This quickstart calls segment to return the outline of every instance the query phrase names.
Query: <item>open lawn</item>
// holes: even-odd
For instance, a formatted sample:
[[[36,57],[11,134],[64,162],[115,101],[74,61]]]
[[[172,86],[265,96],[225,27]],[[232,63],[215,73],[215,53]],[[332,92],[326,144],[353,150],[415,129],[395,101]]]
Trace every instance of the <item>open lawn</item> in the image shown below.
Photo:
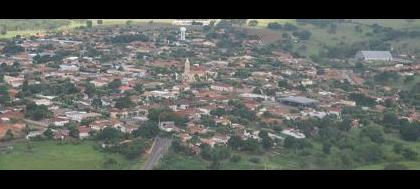
[[[23,142],[13,145],[14,149],[8,153],[4,152],[0,153],[0,169],[3,170],[85,170],[108,169],[138,169],[142,168],[141,161],[137,160],[133,162],[128,161],[122,155],[104,153],[94,149],[95,142],[85,141],[79,144],[65,144],[58,141],[31,141],[30,144],[33,147],[29,150],[27,142]],[[104,162],[109,159],[114,159],[117,163],[105,167]]]
[[[203,170],[207,169],[208,163],[200,158],[196,156],[187,156],[173,152],[171,150],[171,152],[167,154],[162,158],[157,166],[157,169],[162,170]]]

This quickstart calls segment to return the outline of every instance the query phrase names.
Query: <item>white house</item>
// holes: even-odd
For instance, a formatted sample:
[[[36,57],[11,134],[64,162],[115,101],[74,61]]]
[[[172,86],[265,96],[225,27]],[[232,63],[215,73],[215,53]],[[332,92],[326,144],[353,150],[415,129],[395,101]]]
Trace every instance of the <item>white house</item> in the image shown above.
[[[233,87],[229,85],[225,84],[212,84],[210,87],[210,89],[224,92],[231,92],[233,91]]]

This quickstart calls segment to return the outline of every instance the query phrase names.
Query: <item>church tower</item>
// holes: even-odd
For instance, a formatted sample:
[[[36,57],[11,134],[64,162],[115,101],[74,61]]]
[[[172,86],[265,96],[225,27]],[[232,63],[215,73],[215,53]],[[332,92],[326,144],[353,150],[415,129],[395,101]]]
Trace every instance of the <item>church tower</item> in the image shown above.
[[[190,72],[190,63],[188,58],[187,58],[185,63],[184,66],[183,80],[189,82],[190,82],[192,78]]]

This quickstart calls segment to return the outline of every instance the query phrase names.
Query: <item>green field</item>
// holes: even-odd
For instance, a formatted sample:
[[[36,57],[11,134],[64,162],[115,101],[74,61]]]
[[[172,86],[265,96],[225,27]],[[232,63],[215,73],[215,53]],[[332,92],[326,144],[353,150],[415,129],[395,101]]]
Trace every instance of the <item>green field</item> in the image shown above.
[[[280,24],[290,23],[294,24],[296,23],[295,19],[248,19],[247,21],[249,22],[251,20],[257,20],[258,22],[257,28],[258,27],[267,27],[268,23],[272,22],[276,22]]]
[[[413,21],[407,21],[403,19],[353,19],[352,21],[359,23],[371,25],[376,24],[386,27],[390,27],[396,29],[419,29],[420,27],[420,20],[417,19]]]
[[[30,143],[33,149],[28,149],[28,144],[24,142],[14,145],[12,152],[6,153],[4,152],[0,154],[0,170],[85,170],[108,169],[140,169],[142,166],[142,160],[137,160],[133,162],[126,160],[122,155],[104,153],[94,149],[95,142],[85,141],[80,144],[61,144],[57,141],[42,141],[38,142],[32,141]],[[115,159],[117,163],[107,167],[104,167],[104,162],[110,158]]]
[[[39,21],[41,24],[34,25],[30,20],[21,20],[17,21],[9,20],[0,20],[0,25],[8,26],[8,28],[16,28],[16,23],[20,23],[21,29],[15,30],[17,29],[8,29],[6,35],[0,35],[0,39],[6,39],[15,37],[17,35],[25,36],[29,36],[34,35],[38,33],[44,33],[49,30],[46,26],[49,21],[47,20]],[[119,25],[125,25],[128,21],[132,21],[132,24],[143,24],[152,21],[156,23],[172,23],[173,19],[100,19],[103,21],[102,26]],[[69,20],[68,24],[62,24],[58,27],[51,31],[64,31],[73,29],[82,26],[86,26],[86,20]],[[93,21],[93,26],[100,26],[96,23],[98,19],[89,19]],[[51,20],[51,22],[55,22],[58,20]]]

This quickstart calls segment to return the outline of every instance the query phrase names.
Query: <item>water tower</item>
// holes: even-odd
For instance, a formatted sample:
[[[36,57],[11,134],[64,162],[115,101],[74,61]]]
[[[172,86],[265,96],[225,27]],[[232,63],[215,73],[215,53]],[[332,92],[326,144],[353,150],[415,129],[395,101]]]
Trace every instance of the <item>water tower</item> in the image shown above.
[[[185,27],[181,27],[180,30],[181,33],[180,40],[184,41],[185,40],[186,32],[186,28]]]

